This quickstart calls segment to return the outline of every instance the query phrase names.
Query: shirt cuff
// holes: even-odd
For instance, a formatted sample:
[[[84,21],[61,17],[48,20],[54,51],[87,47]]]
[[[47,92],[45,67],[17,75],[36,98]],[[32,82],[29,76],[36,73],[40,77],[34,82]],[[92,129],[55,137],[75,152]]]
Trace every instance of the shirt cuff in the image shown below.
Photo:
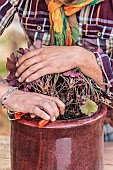
[[[96,52],[94,52],[95,56],[96,56],[97,62],[99,65],[102,71],[103,76],[103,80],[105,84],[106,89],[106,93],[109,97],[112,96],[113,96],[113,59],[110,59],[110,57],[108,55],[101,52],[102,53]]]

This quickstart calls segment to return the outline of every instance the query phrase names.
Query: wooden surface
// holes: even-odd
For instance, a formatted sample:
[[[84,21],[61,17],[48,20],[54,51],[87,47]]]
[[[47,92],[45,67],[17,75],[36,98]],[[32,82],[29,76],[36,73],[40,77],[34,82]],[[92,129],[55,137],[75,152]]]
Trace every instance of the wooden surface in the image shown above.
[[[113,170],[113,142],[107,142],[109,143],[105,143],[104,152],[104,170]]]
[[[8,136],[0,136],[0,170],[11,170],[10,167],[10,140]],[[104,151],[105,149],[104,156],[104,170],[113,170],[113,142],[108,142],[110,143],[105,143],[105,147]]]

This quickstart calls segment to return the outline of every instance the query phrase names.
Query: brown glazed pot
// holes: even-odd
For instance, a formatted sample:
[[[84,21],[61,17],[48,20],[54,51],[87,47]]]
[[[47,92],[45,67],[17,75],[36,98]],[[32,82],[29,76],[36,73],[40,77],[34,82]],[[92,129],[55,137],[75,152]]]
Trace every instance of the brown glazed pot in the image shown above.
[[[70,120],[68,121],[61,121],[51,122],[45,127],[40,130],[37,126],[37,122],[33,120],[33,121],[22,120],[16,121],[11,121],[11,170],[103,170],[103,143],[104,145],[103,136],[103,121],[107,110],[105,106],[102,106],[99,111],[90,118]]]

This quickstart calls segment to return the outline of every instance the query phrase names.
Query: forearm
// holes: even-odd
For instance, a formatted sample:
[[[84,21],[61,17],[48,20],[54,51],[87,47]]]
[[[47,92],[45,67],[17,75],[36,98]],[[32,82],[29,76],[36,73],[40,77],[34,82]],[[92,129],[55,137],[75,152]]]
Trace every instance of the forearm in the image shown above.
[[[79,55],[78,61],[75,56],[75,66],[76,66],[87,76],[93,79],[100,87],[104,88],[103,79],[102,73],[101,69],[98,64],[95,56],[94,53],[87,50],[82,47],[77,47],[76,50]],[[76,53],[75,54],[76,56]]]

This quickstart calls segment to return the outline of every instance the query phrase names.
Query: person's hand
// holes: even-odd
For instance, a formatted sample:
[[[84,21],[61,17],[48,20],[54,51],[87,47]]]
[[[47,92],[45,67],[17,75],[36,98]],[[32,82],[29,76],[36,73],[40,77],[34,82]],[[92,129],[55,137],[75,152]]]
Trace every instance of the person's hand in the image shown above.
[[[43,119],[48,120],[55,121],[56,119],[59,115],[60,114],[64,114],[65,107],[64,103],[60,100],[58,98],[44,95],[35,93],[19,91],[20,90],[15,90],[17,91],[12,92],[8,97],[5,103],[5,107],[10,110],[12,111],[21,112],[26,112],[37,115]],[[60,109],[60,113],[59,112]]]
[[[102,82],[103,82],[102,77],[102,73],[100,68],[97,63],[95,56],[92,52],[88,51],[81,47],[77,46],[70,46],[72,47],[64,46],[47,46],[42,48],[41,48],[27,53],[20,58],[17,64],[18,69],[17,70],[16,76],[19,77],[19,81],[22,82],[24,81],[31,82],[37,79],[42,76],[47,75],[45,74],[59,73],[64,72],[70,70],[75,67],[79,67],[84,74],[89,77],[93,79],[97,84],[101,86]]]

